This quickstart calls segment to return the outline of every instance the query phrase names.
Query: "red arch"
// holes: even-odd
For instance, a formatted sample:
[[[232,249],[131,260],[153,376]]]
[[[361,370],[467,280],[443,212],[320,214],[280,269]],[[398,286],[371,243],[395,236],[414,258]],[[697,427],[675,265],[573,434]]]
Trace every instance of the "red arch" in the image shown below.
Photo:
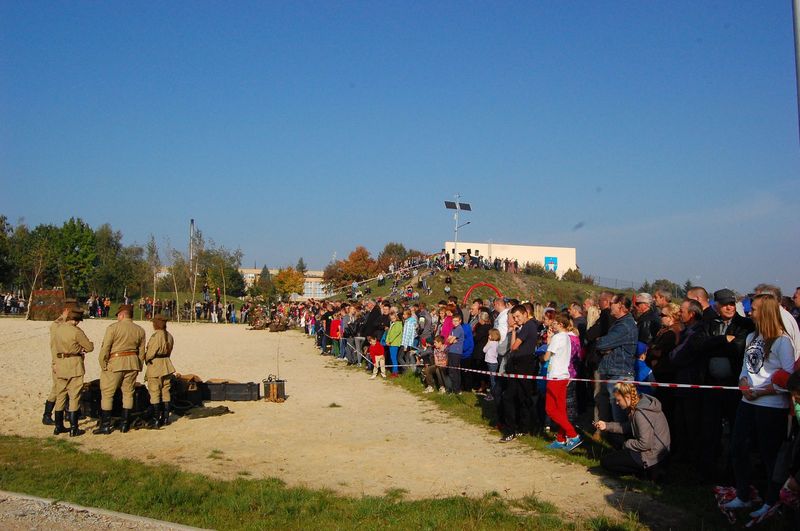
[[[500,292],[498,288],[491,284],[486,282],[480,282],[471,286],[467,291],[464,297],[462,305],[466,306],[470,295],[472,292],[474,290],[481,287],[487,287],[493,290],[499,298],[503,297],[502,293]]]

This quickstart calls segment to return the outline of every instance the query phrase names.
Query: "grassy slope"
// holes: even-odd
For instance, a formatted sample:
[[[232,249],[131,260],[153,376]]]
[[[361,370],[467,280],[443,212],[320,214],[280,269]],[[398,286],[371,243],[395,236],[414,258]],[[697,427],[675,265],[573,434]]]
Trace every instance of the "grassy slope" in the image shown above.
[[[493,493],[480,499],[460,497],[408,501],[402,500],[402,492],[391,492],[382,497],[347,498],[328,491],[288,487],[278,479],[257,480],[241,478],[233,481],[224,481],[181,471],[174,467],[146,465],[134,460],[116,459],[100,452],[82,453],[72,442],[51,438],[44,440],[0,435],[0,488],[97,507],[207,528],[226,529],[353,529],[595,529],[635,529],[632,523],[616,524],[603,518],[571,523],[563,520],[552,505],[541,502],[530,496],[517,501],[508,501]],[[214,453],[207,458],[220,458]]]
[[[534,300],[544,304],[553,299],[560,305],[566,305],[573,301],[581,301],[589,295],[596,295],[603,287],[557,280],[523,274],[513,274],[488,270],[463,270],[457,273],[449,273],[452,279],[451,294],[462,298],[470,286],[480,282],[487,282],[497,287],[503,295],[525,300]],[[420,294],[421,300],[431,305],[446,297],[444,290],[447,273],[441,272],[427,279],[433,291],[431,295]],[[391,293],[391,280],[384,286],[378,287],[374,281],[369,284],[373,296],[385,297]],[[495,293],[490,288],[482,287],[472,292],[470,298],[480,297],[485,298],[494,297]]]

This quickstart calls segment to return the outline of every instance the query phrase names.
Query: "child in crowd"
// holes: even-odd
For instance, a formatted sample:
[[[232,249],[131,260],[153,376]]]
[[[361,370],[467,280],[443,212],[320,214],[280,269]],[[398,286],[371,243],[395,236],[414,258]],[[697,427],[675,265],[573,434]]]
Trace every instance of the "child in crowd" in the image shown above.
[[[369,350],[369,354],[373,364],[373,373],[370,379],[375,379],[377,376],[379,368],[381,375],[385,380],[386,375],[384,348],[380,343],[377,337],[370,335],[369,340],[370,345]]]
[[[448,390],[450,393],[461,394],[461,360],[464,343],[464,331],[461,325],[462,321],[460,313],[455,312],[452,316],[452,329],[447,339],[448,366],[447,377],[450,387]]]
[[[426,381],[428,385],[425,392],[433,392],[433,380],[435,379],[439,386],[440,395],[446,393],[445,371],[447,368],[447,360],[448,360],[446,340],[443,336],[439,335],[434,338],[433,345],[433,357],[434,365],[425,368]]]
[[[340,312],[336,312],[333,317],[330,328],[330,338],[332,345],[332,353],[334,358],[338,358],[340,354],[341,325],[341,316]]]
[[[487,365],[489,372],[496,373],[499,365],[498,360],[498,350],[499,342],[501,337],[498,329],[492,328],[489,332],[489,339],[483,350],[485,356],[484,360]],[[490,391],[485,398],[486,401],[493,401],[494,397],[497,392],[496,381],[496,377],[493,373],[490,378]]]
[[[557,440],[547,447],[551,449],[560,449],[570,452],[582,443],[581,439],[573,426],[569,421],[567,413],[567,389],[570,377],[569,368],[572,353],[571,342],[568,332],[570,325],[569,318],[561,314],[556,314],[552,319],[550,325],[550,331],[551,337],[542,360],[549,361],[547,374],[546,399],[546,413],[558,427]]]
[[[392,366],[391,369],[391,375],[393,378],[398,376],[398,355],[402,345],[403,325],[396,310],[392,310],[389,315],[390,317],[390,325],[386,335],[386,344],[389,348],[389,352]]]

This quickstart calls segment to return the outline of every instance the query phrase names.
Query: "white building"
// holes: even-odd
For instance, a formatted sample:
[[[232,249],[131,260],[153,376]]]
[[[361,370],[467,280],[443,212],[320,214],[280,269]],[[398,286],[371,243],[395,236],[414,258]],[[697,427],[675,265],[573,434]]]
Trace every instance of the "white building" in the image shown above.
[[[568,247],[537,246],[496,243],[458,242],[457,249],[459,254],[469,252],[473,256],[477,256],[491,260],[497,258],[502,259],[517,260],[521,268],[528,263],[532,264],[537,263],[541,265],[547,270],[553,270],[559,278],[569,269],[577,270],[576,253],[576,248]],[[445,242],[444,249],[451,257],[456,255],[456,246],[454,242]]]

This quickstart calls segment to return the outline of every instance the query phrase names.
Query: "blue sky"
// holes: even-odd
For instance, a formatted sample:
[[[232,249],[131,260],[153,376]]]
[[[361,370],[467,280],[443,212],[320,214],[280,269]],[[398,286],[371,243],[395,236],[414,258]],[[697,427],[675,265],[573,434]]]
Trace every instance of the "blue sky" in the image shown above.
[[[633,280],[662,278],[747,290],[760,281],[776,281],[787,290],[800,284],[800,230],[796,227],[799,157],[791,2],[170,2],[2,2],[0,17],[0,214],[35,225],[80,216],[95,227],[107,221],[124,233],[126,243],[145,242],[152,232],[160,242],[184,248],[190,217],[216,243],[243,250],[246,264],[293,265],[300,255],[314,268],[363,244],[376,253],[388,240],[431,251],[452,237],[452,219],[441,203],[457,192],[474,207],[460,240],[576,246],[581,269],[595,275]]]

